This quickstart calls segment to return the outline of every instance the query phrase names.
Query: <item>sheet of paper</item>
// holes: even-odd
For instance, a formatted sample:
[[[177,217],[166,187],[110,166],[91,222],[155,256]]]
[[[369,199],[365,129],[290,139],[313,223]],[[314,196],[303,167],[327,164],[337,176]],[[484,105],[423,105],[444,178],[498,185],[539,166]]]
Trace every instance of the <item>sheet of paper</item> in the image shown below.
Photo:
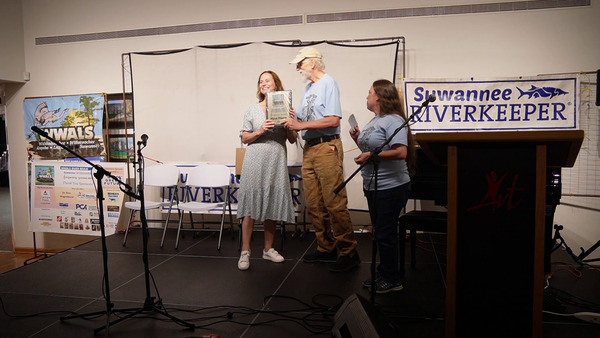
[[[358,126],[357,120],[356,119],[354,115],[355,114],[351,114],[348,119],[349,125],[350,123],[351,128],[354,128]]]

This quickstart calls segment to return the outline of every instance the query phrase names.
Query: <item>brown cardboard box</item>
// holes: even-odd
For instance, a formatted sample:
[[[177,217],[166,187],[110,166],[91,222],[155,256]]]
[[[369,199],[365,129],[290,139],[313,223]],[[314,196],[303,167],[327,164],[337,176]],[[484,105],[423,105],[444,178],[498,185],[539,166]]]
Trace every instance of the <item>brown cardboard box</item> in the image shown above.
[[[241,174],[243,161],[246,149],[247,148],[236,148],[236,158],[235,175],[239,177]]]

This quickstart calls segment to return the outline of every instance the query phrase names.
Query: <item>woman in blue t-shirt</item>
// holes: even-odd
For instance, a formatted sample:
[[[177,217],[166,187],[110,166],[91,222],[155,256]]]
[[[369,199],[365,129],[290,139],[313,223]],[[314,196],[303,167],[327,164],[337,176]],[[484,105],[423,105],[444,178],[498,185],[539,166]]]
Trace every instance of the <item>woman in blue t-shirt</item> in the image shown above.
[[[414,144],[411,133],[407,125],[392,137],[389,143],[384,146],[378,154],[375,153],[395,131],[404,124],[407,119],[398,90],[394,84],[387,80],[377,80],[372,84],[367,97],[367,108],[376,115],[360,131],[358,125],[350,130],[350,136],[355,140],[362,153],[353,159],[360,165],[368,161],[361,171],[363,179],[363,188],[368,204],[372,224],[374,225],[375,237],[380,259],[374,284],[376,293],[386,293],[392,291],[399,291],[403,289],[401,272],[398,267],[398,239],[397,220],[408,199],[410,178],[409,169],[414,158]],[[370,288],[374,283],[370,280],[363,282],[363,286]],[[375,173],[374,163],[378,163],[378,169]]]

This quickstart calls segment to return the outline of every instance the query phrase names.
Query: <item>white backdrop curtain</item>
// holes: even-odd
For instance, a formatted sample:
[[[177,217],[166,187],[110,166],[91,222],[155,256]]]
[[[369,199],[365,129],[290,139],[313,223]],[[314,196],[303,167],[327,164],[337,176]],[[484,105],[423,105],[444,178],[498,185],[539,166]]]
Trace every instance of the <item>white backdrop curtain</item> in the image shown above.
[[[281,45],[268,43],[250,43],[237,46],[224,48],[206,47],[196,47],[181,51],[164,53],[132,53],[130,57],[135,120],[135,133],[138,139],[143,134],[148,135],[148,145],[144,151],[144,155],[163,162],[183,164],[205,162],[235,165],[235,148],[240,147],[239,135],[244,114],[248,107],[258,101],[256,96],[258,75],[265,70],[272,70],[279,75],[285,88],[293,90],[293,106],[297,109],[305,84],[295,69],[295,65],[289,64],[302,46]],[[384,78],[394,81],[398,50],[398,42],[382,43],[367,46],[364,42],[350,45],[334,44],[325,42],[313,45],[323,53],[326,71],[339,83],[343,115],[341,134],[345,152],[344,168],[347,178],[358,168],[353,159],[359,152],[348,134],[349,126],[347,120],[351,113],[355,115],[360,125],[364,126],[374,115],[366,109],[366,96],[373,81]],[[358,175],[348,184],[349,208],[367,209],[362,190],[362,178]],[[301,166],[302,150],[299,145],[288,145],[288,164]]]

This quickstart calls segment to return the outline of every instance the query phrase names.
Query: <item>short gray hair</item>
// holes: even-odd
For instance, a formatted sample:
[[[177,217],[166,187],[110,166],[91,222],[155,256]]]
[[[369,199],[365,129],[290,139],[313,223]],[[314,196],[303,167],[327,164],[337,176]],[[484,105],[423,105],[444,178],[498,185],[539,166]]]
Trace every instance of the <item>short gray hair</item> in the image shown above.
[[[323,58],[310,58],[313,59],[315,62],[315,67],[319,70],[324,71],[326,66],[322,59]]]

